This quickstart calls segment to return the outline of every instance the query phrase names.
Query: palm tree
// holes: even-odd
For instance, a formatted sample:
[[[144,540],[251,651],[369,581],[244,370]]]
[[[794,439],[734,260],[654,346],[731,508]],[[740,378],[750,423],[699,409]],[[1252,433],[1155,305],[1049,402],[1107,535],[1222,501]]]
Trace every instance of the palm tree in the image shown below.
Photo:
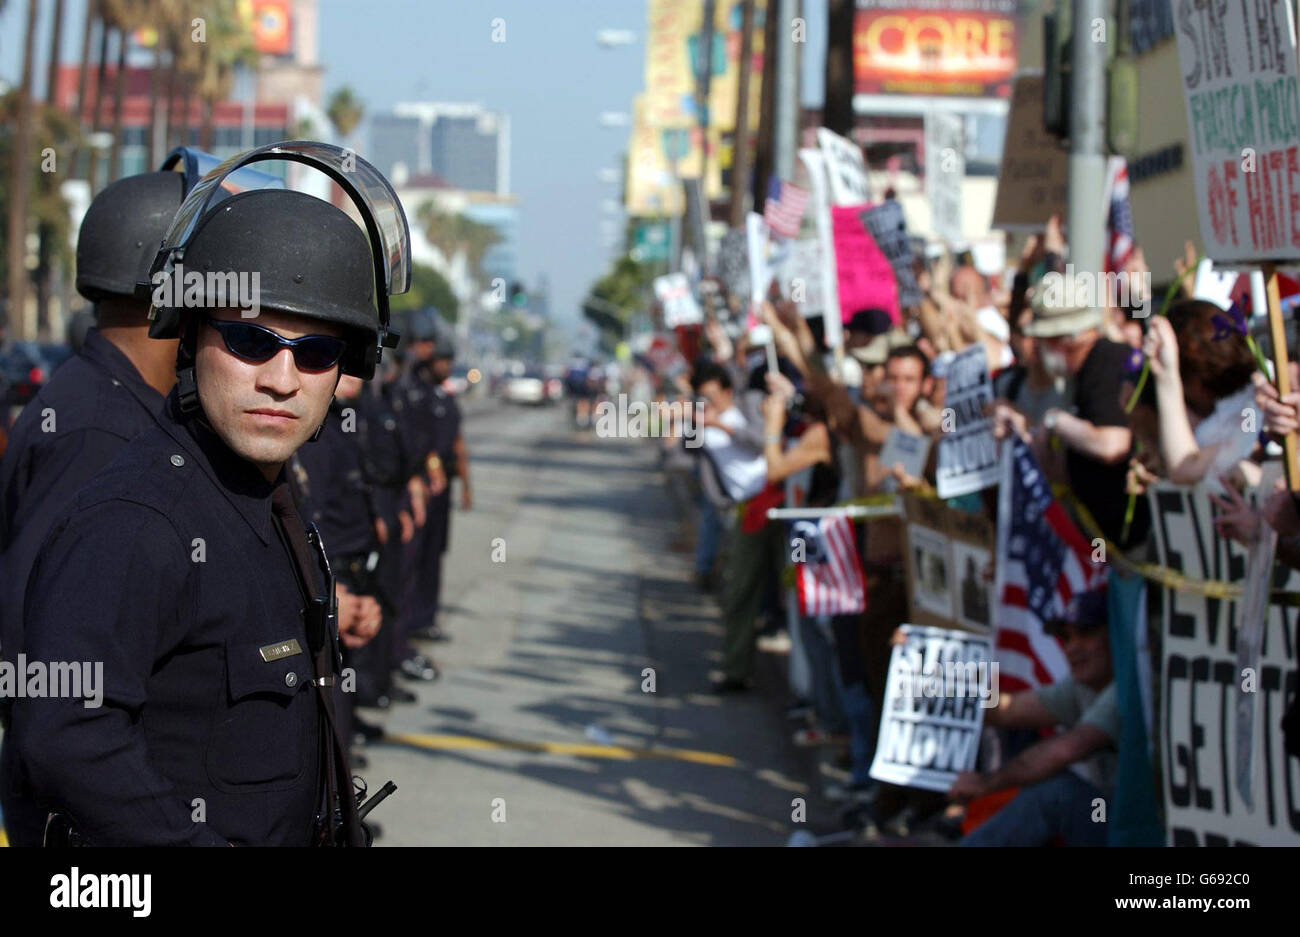
[[[217,0],[206,7],[207,23],[207,42],[201,45],[200,54],[195,73],[195,89],[203,110],[200,146],[210,151],[212,145],[212,123],[215,104],[228,98],[231,92],[235,68],[240,66],[254,68],[259,60],[250,34],[239,18],[235,0]]]
[[[459,253],[464,255],[467,268],[473,277],[481,281],[485,279],[481,266],[484,257],[488,249],[500,242],[501,236],[492,226],[475,221],[462,214],[454,214],[441,211],[434,202],[430,201],[421,205],[417,211],[417,219],[430,243],[439,249],[450,264]]]
[[[349,86],[345,86],[335,91],[329,100],[326,112],[337,134],[342,141],[347,141],[361,121],[364,115],[364,106]]]
[[[49,325],[49,301],[52,290],[53,265],[50,260],[57,247],[53,242],[55,235],[53,227],[47,221],[40,221],[37,230],[39,240],[35,276],[38,331],[47,330]],[[55,0],[53,23],[51,31],[47,71],[47,82],[44,112],[52,112],[56,105],[55,97],[63,19],[64,0]],[[56,194],[56,175],[52,173],[41,173],[37,198],[43,201]],[[49,125],[42,114],[42,124]]]
[[[25,254],[27,226],[27,198],[31,173],[30,146],[32,131],[31,75],[37,14],[37,0],[28,0],[24,50],[13,143],[7,226],[7,265],[8,297],[7,310],[8,332],[11,338],[26,338],[24,307],[26,279]]]

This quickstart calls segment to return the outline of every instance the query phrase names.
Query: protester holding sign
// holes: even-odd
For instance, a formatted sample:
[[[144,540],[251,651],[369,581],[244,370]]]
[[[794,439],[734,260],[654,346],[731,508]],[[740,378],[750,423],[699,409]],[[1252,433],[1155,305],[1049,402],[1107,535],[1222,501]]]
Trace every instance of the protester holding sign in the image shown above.
[[[989,775],[971,771],[958,776],[948,794],[954,801],[964,802],[1009,788],[1021,788],[1015,799],[961,842],[968,846],[1043,846],[1058,837],[1067,845],[1104,845],[1106,841],[1106,799],[1111,796],[1114,780],[1114,756],[1110,752],[1120,735],[1107,632],[1106,594],[1104,590],[1079,595],[1061,619],[1048,624],[1062,642],[1070,667],[1070,677],[1029,692],[1001,695],[998,707],[985,713],[985,724],[1006,728],[1049,729],[1060,725],[1065,731],[1030,747]]]

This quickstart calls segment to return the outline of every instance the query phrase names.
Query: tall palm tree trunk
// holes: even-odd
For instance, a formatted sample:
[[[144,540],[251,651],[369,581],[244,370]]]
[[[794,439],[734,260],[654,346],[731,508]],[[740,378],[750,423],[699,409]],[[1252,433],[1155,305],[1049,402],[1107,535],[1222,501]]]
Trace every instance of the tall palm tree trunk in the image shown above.
[[[94,132],[99,132],[102,127],[102,115],[103,89],[105,83],[108,52],[109,23],[102,16],[103,12],[102,7],[98,10],[100,14],[100,33],[99,52],[93,101],[93,111],[91,117],[91,126]],[[91,156],[90,186],[92,195],[96,193],[100,187],[101,182],[99,178],[100,162],[100,155],[98,150],[92,147]]]
[[[109,178],[113,180],[119,179],[120,163],[122,110],[123,106],[126,62],[126,55],[128,44],[128,32],[119,24],[117,31],[118,43],[113,103],[112,141],[110,155]]]
[[[828,0],[828,26],[823,115],[823,126],[846,137],[851,136],[854,120],[852,103],[854,88],[853,59],[853,32],[855,12],[855,0]]]
[[[35,272],[37,327],[38,332],[48,334],[53,330],[50,318],[50,299],[53,289],[53,239],[55,235],[50,225],[41,222],[37,229],[39,241],[37,267]],[[56,0],[50,42],[45,101],[45,106],[49,111],[54,109],[63,19],[64,0]],[[50,195],[56,188],[56,173],[41,173],[41,186],[46,196]]]
[[[24,50],[18,102],[19,106],[12,156],[9,210],[7,229],[7,266],[8,296],[7,308],[8,338],[21,339],[28,336],[24,306],[27,275],[25,267],[27,195],[32,172],[29,153],[32,128],[31,77],[37,13],[37,0],[28,0]]]

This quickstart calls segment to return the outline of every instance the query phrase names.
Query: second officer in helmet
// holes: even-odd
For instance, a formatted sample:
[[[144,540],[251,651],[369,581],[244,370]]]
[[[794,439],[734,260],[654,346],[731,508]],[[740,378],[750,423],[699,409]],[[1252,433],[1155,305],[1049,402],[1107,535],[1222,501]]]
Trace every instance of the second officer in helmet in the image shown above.
[[[331,612],[333,588],[318,540],[297,515],[283,468],[289,457],[318,433],[341,374],[369,378],[386,339],[387,294],[405,290],[409,276],[406,220],[384,179],[354,155],[356,172],[340,171],[342,151],[316,144],[283,144],[223,163],[224,173],[261,158],[303,162],[329,174],[354,200],[367,231],[326,201],[289,190],[251,190],[217,201],[223,168],[206,178],[183,203],[154,268],[156,273],[186,271],[168,306],[156,310],[151,335],[178,337],[177,386],[167,399],[160,426],[138,437],[81,491],[38,555],[27,600],[27,660],[103,662],[102,706],[78,699],[30,698],[18,701],[18,743],[38,799],[69,821],[77,837],[92,844],[362,844],[346,744],[334,723],[339,640]],[[257,278],[255,311],[215,295],[214,285],[230,275]]]

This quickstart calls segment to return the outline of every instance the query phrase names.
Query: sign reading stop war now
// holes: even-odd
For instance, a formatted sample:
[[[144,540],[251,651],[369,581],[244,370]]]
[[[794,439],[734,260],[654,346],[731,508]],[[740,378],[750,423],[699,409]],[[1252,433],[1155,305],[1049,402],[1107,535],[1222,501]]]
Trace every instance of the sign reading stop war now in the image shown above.
[[[1173,0],[1201,231],[1208,257],[1220,262],[1300,259],[1300,103],[1291,5],[1283,0],[1255,0],[1245,3]]]
[[[869,775],[880,781],[935,791],[948,791],[959,772],[974,770],[985,709],[988,705],[997,676],[990,661],[990,647],[988,637],[954,630],[905,624],[900,627],[906,641],[893,648],[886,685],[880,733]]]

